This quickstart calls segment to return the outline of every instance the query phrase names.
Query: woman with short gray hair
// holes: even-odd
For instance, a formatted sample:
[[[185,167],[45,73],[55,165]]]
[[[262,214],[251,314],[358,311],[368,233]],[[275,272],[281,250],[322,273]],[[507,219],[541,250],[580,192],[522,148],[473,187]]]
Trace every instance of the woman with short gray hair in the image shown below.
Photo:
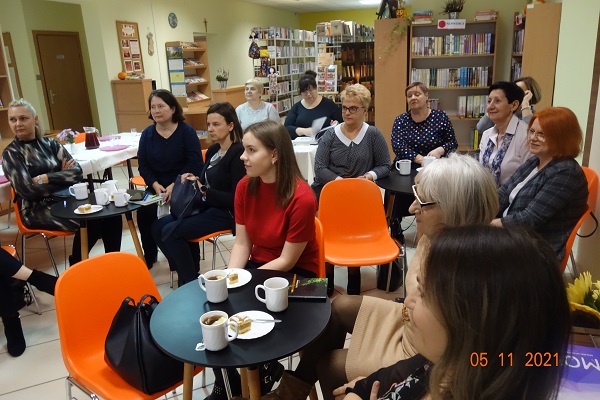
[[[247,101],[236,108],[236,113],[243,131],[244,130],[253,123],[269,120],[280,122],[280,118],[278,113],[273,104],[263,101],[261,97],[264,90],[264,86],[262,82],[255,78],[248,80],[245,84],[245,97]]]

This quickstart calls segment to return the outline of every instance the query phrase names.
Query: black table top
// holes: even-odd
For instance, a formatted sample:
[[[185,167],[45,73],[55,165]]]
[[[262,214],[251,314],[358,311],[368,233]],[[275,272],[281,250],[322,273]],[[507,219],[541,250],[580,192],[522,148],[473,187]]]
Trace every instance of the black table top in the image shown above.
[[[411,196],[413,195],[412,188],[417,171],[416,169],[411,169],[411,175],[401,175],[396,168],[392,168],[389,175],[387,177],[378,179],[375,182],[378,186],[386,190],[400,194],[407,194]]]
[[[200,288],[197,281],[190,282],[166,296],[153,313],[150,323],[150,329],[154,340],[161,349],[175,358],[192,364],[218,368],[251,366],[282,358],[292,354],[314,341],[324,330],[330,318],[331,306],[329,299],[324,302],[290,301],[287,309],[277,313],[266,310],[266,305],[256,299],[254,290],[256,285],[261,284],[268,278],[275,276],[283,276],[291,282],[293,275],[282,272],[266,270],[250,270],[252,277],[251,281],[242,287],[229,289],[228,299],[224,302],[216,304],[207,302],[205,292]],[[283,322],[276,324],[273,330],[263,337],[252,339],[234,339],[225,349],[218,351],[195,351],[196,344],[202,341],[202,334],[199,320],[201,315],[211,310],[222,310],[230,316],[239,312],[254,310],[264,311]]]
[[[79,206],[85,204],[91,204],[95,206],[96,202],[94,194],[90,194],[87,199],[77,200],[73,197],[58,202],[52,206],[50,211],[52,215],[60,218],[84,220],[100,219],[114,216],[133,211],[141,207],[139,204],[134,204],[130,203],[126,206],[122,207],[116,207],[112,201],[108,205],[104,205],[102,210],[98,212],[89,214],[75,214],[74,211]]]

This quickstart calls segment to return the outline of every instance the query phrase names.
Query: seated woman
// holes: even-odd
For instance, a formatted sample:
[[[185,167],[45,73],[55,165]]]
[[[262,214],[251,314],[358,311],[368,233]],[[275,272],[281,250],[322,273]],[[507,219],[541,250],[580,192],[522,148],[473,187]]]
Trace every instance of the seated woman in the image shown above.
[[[410,294],[406,299],[403,321],[415,329],[414,346],[419,355],[379,370],[366,378],[337,389],[336,394],[350,393],[343,398],[347,400],[437,399],[555,399],[559,389],[570,334],[570,312],[563,281],[551,248],[539,236],[520,228],[499,229],[482,224],[443,229],[433,240],[419,276],[419,290]],[[532,356],[551,354],[551,360],[542,367],[535,367]],[[530,313],[535,309],[535,319]]]
[[[342,120],[341,109],[331,100],[317,93],[316,73],[313,71],[306,71],[305,75],[300,78],[298,82],[299,93],[302,96],[302,100],[294,104],[287,115],[284,124],[287,129],[292,140],[300,136],[311,136],[312,132],[311,126],[314,120],[322,117],[326,117],[323,128]]]
[[[243,130],[253,123],[260,122],[269,119],[280,123],[280,118],[278,113],[273,104],[263,101],[261,96],[262,96],[264,89],[264,84],[255,78],[246,81],[245,87],[245,96],[248,101],[240,105],[235,110],[239,122]]]
[[[269,394],[268,400],[304,400],[314,384],[318,380],[325,400],[334,399],[333,390],[343,384],[360,376],[367,376],[382,367],[391,365],[399,360],[409,358],[417,354],[413,345],[414,333],[402,321],[404,304],[368,296],[351,296],[341,295],[332,302],[332,316],[324,333],[314,342],[306,348],[295,371],[285,373],[278,389]],[[444,227],[478,223],[489,223],[497,213],[498,207],[497,190],[491,175],[474,159],[468,156],[453,154],[433,163],[417,174],[413,191],[415,196],[410,210],[416,217],[417,229],[422,234],[415,253],[411,259],[406,280],[407,293],[413,293],[416,289],[422,260],[427,252],[430,240]],[[349,349],[344,349],[347,332],[352,334]],[[290,386],[297,395],[289,396]]]
[[[579,219],[585,211],[588,197],[588,188],[585,174],[575,159],[581,152],[582,132],[575,115],[570,109],[562,107],[549,107],[537,112],[533,116],[529,127],[528,136],[529,150],[534,156],[527,160],[499,190],[500,209],[497,218],[492,221],[493,225],[500,226],[514,224],[523,224],[532,228],[551,244],[559,260],[563,259],[567,239]]]
[[[536,104],[541,100],[542,96],[541,89],[538,83],[531,77],[527,76],[516,79],[514,82],[518,86],[524,91],[525,95],[519,109],[514,113],[517,117],[528,125],[532,115],[535,111],[533,107]],[[496,124],[490,119],[486,113],[477,124],[477,130],[481,133],[491,128]]]
[[[372,181],[388,176],[390,163],[389,152],[385,139],[378,129],[365,123],[364,119],[371,101],[371,92],[361,84],[350,85],[341,93],[343,118],[345,122],[325,131],[320,140],[315,159],[315,179],[312,186],[318,201],[322,188],[329,182],[337,179],[350,178],[364,178]],[[361,281],[359,268],[348,268],[348,294],[360,294]],[[327,265],[330,292],[333,291],[334,270],[332,265]]]
[[[494,123],[494,127],[484,131],[480,143],[479,161],[492,173],[498,186],[505,184],[517,168],[521,165],[531,156],[527,144],[527,123],[519,119],[515,114],[519,108],[524,96],[523,90],[516,83],[500,81],[491,85],[488,90],[488,97],[487,114]]]
[[[54,289],[58,278],[40,271],[30,269],[23,265],[16,259],[3,249],[0,248],[0,316],[4,326],[4,330],[7,342],[7,349],[9,354],[14,357],[20,356],[25,350],[26,344],[21,324],[17,305],[11,291],[11,278],[29,282],[38,289],[54,296]]]
[[[193,257],[197,247],[196,243],[190,244],[188,241],[217,231],[234,228],[234,196],[237,184],[245,174],[245,169],[240,157],[243,152],[242,139],[242,130],[236,116],[235,110],[230,103],[215,103],[208,108],[207,115],[207,127],[209,135],[213,144],[208,148],[206,155],[207,160],[200,175],[196,176],[192,173],[184,173],[180,179],[199,180],[205,201],[199,213],[185,218],[178,224],[175,218],[169,215],[155,221],[152,227],[152,234],[159,247],[168,260],[171,270],[178,271],[179,286],[198,278],[199,264]],[[171,230],[170,234],[165,239],[165,233]]]
[[[391,140],[393,150],[396,156],[395,161],[404,159],[412,161],[420,166],[424,163],[424,156],[432,156],[439,158],[446,156],[451,152],[456,150],[458,146],[452,125],[445,111],[428,108],[428,89],[422,82],[412,82],[405,90],[408,106],[408,111],[402,114],[395,119],[392,129]]]
[[[81,246],[78,221],[54,217],[49,213],[52,206],[57,200],[52,199],[52,194],[68,187],[82,180],[82,169],[62,145],[54,139],[44,137],[34,108],[28,101],[21,99],[9,103],[8,114],[9,125],[16,138],[3,151],[3,169],[15,192],[23,224],[29,228],[62,231],[77,231],[73,241],[72,255],[68,258],[71,265],[81,260]],[[120,251],[122,226],[122,220],[120,216],[110,218],[88,221],[88,245],[90,250],[98,239],[102,239],[106,253]]]
[[[140,138],[138,153],[139,171],[147,186],[147,192],[151,194],[164,194],[164,201],[169,202],[175,179],[180,174],[191,173],[195,176],[200,174],[204,165],[202,158],[200,143],[194,128],[184,122],[183,110],[172,93],[167,90],[160,89],[152,92],[148,98],[149,118],[155,122],[145,129]],[[137,218],[144,255],[147,267],[151,268],[157,260],[158,250],[152,234],[152,225],[157,218],[157,203],[138,208]],[[195,245],[195,259],[199,261],[199,248]]]

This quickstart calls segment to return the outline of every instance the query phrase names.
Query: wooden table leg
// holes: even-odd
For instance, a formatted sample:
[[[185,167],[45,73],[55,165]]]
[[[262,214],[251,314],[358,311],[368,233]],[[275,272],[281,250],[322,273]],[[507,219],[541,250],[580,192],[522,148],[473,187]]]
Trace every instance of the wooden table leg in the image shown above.
[[[131,235],[132,238],[136,249],[137,254],[145,263],[145,261],[142,248],[139,239],[137,235],[137,230],[134,223],[132,219],[132,213],[130,212],[126,212],[125,215]]]
[[[246,368],[240,368],[241,384],[242,393],[242,397],[247,398],[249,397],[248,375]]]
[[[194,364],[184,363],[183,389],[183,400],[192,400],[193,384],[193,380]]]
[[[247,367],[248,374],[249,396],[249,400],[261,400],[261,391],[260,384],[259,369],[256,367]]]
[[[390,192],[389,199],[388,197],[388,202],[386,212],[386,216],[388,220],[388,224],[390,224],[394,205],[395,201],[395,196],[396,196],[395,192]]]
[[[80,237],[81,255],[81,259],[84,260],[89,258],[88,239],[87,221],[83,220],[82,220],[80,224]]]

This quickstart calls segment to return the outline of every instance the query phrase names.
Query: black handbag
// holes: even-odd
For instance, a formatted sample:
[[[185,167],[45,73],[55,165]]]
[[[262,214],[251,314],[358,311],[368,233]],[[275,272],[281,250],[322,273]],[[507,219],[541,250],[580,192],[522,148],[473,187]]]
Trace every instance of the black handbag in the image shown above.
[[[170,205],[170,214],[177,220],[172,224],[163,233],[162,241],[166,240],[181,222],[182,219],[199,213],[204,207],[203,195],[199,187],[199,181],[186,179],[182,184],[181,182],[181,177],[179,174],[175,181],[171,196]]]
[[[108,332],[105,344],[105,362],[122,378],[133,387],[147,394],[152,394],[169,388],[183,379],[183,363],[174,359],[158,348],[151,337],[150,328],[150,319],[153,311],[159,303],[154,296],[145,294],[136,306],[134,299],[128,297],[123,301],[114,318]]]

